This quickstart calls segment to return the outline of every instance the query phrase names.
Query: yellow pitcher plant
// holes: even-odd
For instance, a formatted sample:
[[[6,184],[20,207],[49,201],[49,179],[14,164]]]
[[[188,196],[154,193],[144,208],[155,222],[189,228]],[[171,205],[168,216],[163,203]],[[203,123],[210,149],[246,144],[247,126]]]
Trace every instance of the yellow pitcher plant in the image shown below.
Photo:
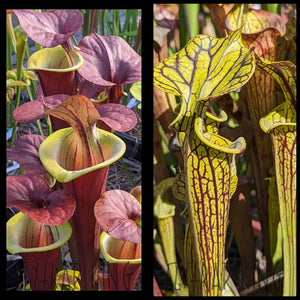
[[[219,38],[203,35],[196,35],[183,49],[159,63],[154,69],[154,84],[163,91],[174,94],[181,97],[181,106],[177,118],[169,125],[177,132],[184,160],[185,185],[186,193],[188,218],[191,229],[191,238],[195,247],[195,263],[200,276],[200,282],[195,283],[201,287],[198,291],[204,296],[220,296],[224,287],[225,265],[225,239],[229,208],[229,201],[236,188],[237,182],[235,167],[235,155],[242,152],[245,148],[245,140],[241,137],[232,142],[218,134],[218,123],[226,119],[224,112],[218,117],[207,114],[208,107],[213,104],[215,98],[236,90],[245,84],[251,77],[255,68],[255,62],[254,53],[242,44],[240,29],[223,38]]]
[[[296,68],[294,64],[288,61],[273,62],[257,57],[257,66],[263,71],[272,75],[281,87],[285,98],[285,101],[260,120],[260,126],[263,131],[271,135],[274,157],[274,164],[275,168],[278,193],[279,212],[282,231],[283,247],[284,279],[283,296],[295,296],[297,287],[296,278],[297,261],[296,254]]]

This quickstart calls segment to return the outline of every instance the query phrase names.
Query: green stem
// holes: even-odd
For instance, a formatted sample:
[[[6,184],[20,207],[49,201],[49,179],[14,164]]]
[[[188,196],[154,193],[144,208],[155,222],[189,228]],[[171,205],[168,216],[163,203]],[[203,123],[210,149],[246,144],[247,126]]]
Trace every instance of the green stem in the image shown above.
[[[12,147],[14,144],[16,137],[16,130],[17,124],[18,124],[16,120],[13,120],[13,129],[11,139],[9,146],[9,148],[13,148]],[[20,88],[18,85],[16,88],[16,109],[19,105],[20,95]]]
[[[7,42],[6,55],[7,70],[11,70],[12,69],[11,54],[11,47],[13,47],[14,52],[16,55],[16,37],[15,37],[13,28],[12,23],[11,16],[9,13],[7,16],[7,39],[6,37]],[[9,106],[9,124],[12,125],[13,121],[12,114],[13,106],[13,102],[11,99]]]
[[[272,3],[263,3],[261,6],[262,9],[272,13],[279,14],[280,16],[281,4],[273,3]]]
[[[188,25],[190,38],[194,37],[195,35],[199,34],[199,25],[198,18],[199,8],[199,4],[184,4],[184,7],[186,7],[186,11],[185,9],[186,15],[186,21]]]
[[[118,36],[120,32],[120,22],[119,11],[116,9],[114,9],[113,12],[113,19],[114,29],[115,33],[114,34]]]
[[[46,122],[48,126],[47,128],[48,132],[48,136],[52,134],[53,130],[52,129],[51,120],[49,116],[49,115],[46,114],[45,117]]]
[[[14,52],[14,53],[18,52],[16,50],[16,37],[15,37],[13,28],[12,23],[11,16],[9,13],[7,16],[7,32],[9,36]]]
[[[11,52],[12,45],[11,40],[9,36],[8,32],[6,32],[6,69],[7,71],[12,69]]]
[[[183,4],[179,4],[179,20],[180,38],[180,48],[182,48],[186,45],[189,40],[188,31],[187,25],[185,21],[185,12]]]
[[[121,156],[120,160],[129,179],[133,186],[135,187],[136,185],[129,171],[128,170],[126,165],[122,157]]]

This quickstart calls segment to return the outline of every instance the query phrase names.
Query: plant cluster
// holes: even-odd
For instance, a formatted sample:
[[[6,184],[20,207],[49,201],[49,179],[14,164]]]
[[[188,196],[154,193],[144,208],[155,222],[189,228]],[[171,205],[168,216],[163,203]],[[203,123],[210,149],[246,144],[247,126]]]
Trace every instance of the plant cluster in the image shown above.
[[[154,8],[154,173],[155,180],[154,199],[154,213],[156,220],[154,231],[155,257],[170,279],[171,288],[162,285],[162,281],[154,276],[154,294],[159,295],[201,296],[246,295],[254,291],[256,282],[255,237],[250,207],[255,207],[259,217],[264,253],[267,263],[266,274],[268,284],[277,281],[268,291],[272,295],[296,296],[296,80],[296,43],[296,9],[294,5],[267,4],[261,9],[255,9],[246,4],[174,4],[162,5],[156,4]],[[238,248],[243,270],[242,279],[247,288],[232,280],[228,264],[228,251],[231,239],[227,239],[228,223]],[[249,197],[254,191],[255,199]]]
[[[29,283],[27,289],[36,290],[110,290],[133,290],[141,270],[141,187],[137,186],[130,193],[120,190],[105,191],[109,165],[121,158],[127,146],[113,131],[125,132],[135,127],[137,119],[134,111],[119,102],[125,93],[125,86],[133,88],[133,93],[140,100],[141,63],[140,50],[140,25],[137,20],[138,10],[124,10],[124,23],[119,22],[119,11],[113,11],[113,22],[109,21],[109,10],[39,10],[16,9],[7,12],[7,96],[9,116],[8,122],[12,129],[12,135],[7,153],[7,159],[18,162],[21,167],[21,175],[7,176],[7,206],[19,211],[7,221],[7,249],[10,253],[22,255]],[[67,242],[69,247],[74,270],[63,270],[59,264],[60,247]],[[26,134],[16,138],[17,124],[37,120],[39,134]],[[28,48],[28,37],[36,44],[36,51],[27,57],[26,69],[22,64]],[[109,273],[99,272],[99,250],[109,265]],[[26,88],[31,101],[19,105],[21,88]],[[11,46],[17,58],[17,68],[13,70],[11,64]],[[44,135],[40,119],[45,119],[48,126],[48,136]],[[20,25],[13,28],[11,20],[12,12],[16,15]],[[83,28],[83,37],[78,44],[74,34]],[[101,34],[97,33],[97,25],[101,16]],[[132,43],[136,40],[135,49],[123,39],[126,38]],[[112,35],[106,34],[113,31]]]

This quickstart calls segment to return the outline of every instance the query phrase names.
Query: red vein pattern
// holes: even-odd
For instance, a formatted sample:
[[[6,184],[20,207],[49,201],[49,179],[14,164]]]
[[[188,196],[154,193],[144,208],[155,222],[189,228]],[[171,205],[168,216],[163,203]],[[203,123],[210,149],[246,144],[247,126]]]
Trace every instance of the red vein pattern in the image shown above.
[[[296,290],[297,286],[295,273],[297,268],[296,257],[296,211],[296,135],[295,126],[289,125],[291,126],[279,126],[273,129],[272,138],[273,143],[276,168],[276,178],[279,197],[279,208],[281,224],[284,231],[283,236],[284,241],[283,246],[284,256],[285,276],[288,272],[290,280],[284,280],[284,295],[296,295]],[[289,294],[286,294],[287,290]]]
[[[273,147],[275,166],[279,203],[279,210],[283,239],[284,267],[284,279],[283,296],[296,296],[296,201],[296,66],[289,62],[272,62],[257,57],[257,66],[267,73],[271,74],[281,87],[286,101],[279,105],[266,116],[260,120],[260,125],[263,131],[267,133],[271,133]]]
[[[181,50],[158,64],[154,69],[154,84],[165,92],[174,94],[182,97],[181,110],[177,117],[172,124],[177,131],[186,131],[189,126],[187,123],[188,118],[192,116],[194,112],[194,102],[199,100],[203,101],[211,97],[215,97],[220,96],[235,90],[245,84],[250,78],[254,71],[254,57],[252,51],[242,45],[240,31],[236,31],[227,37],[218,39],[213,37],[202,35],[197,35]],[[177,126],[178,119],[181,119],[181,124]],[[184,114],[185,118],[181,118]]]
[[[245,146],[244,140],[238,140],[233,143],[217,135],[218,131],[218,123],[224,119],[212,120],[205,114],[212,98],[226,94],[239,88],[249,80],[254,71],[254,56],[252,51],[242,45],[240,32],[239,30],[222,39],[201,35],[194,37],[182,50],[159,63],[154,69],[154,84],[165,92],[174,94],[182,97],[180,112],[171,125],[178,133],[184,159],[187,204],[186,217],[189,221],[186,240],[187,258],[193,261],[187,261],[187,265],[193,264],[196,258],[196,266],[192,266],[188,271],[188,277],[191,281],[195,275],[200,287],[195,287],[195,283],[189,283],[189,293],[195,295],[199,295],[201,286],[202,295],[221,295],[224,285],[225,255],[224,251],[226,230],[228,217],[229,200],[236,188],[237,183],[234,164],[234,153],[241,153]],[[182,176],[174,190],[183,199],[182,190],[185,185],[180,183]]]

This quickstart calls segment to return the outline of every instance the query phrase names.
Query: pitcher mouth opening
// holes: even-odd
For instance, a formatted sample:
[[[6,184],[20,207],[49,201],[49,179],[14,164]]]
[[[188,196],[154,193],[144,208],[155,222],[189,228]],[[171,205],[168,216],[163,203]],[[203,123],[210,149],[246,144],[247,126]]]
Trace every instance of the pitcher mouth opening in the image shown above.
[[[10,219],[7,224],[7,249],[10,253],[14,254],[21,253],[25,253],[42,252],[56,249],[65,243],[71,237],[72,231],[71,225],[67,221],[63,224],[55,226],[45,225],[36,222],[32,220],[25,215],[21,212],[19,212]],[[28,225],[31,221],[34,227],[34,223],[37,230],[39,226],[44,226],[46,230],[44,230],[44,235],[47,236],[44,242],[39,245],[40,241],[30,244],[30,242],[25,241],[25,237],[27,233],[23,231],[28,230]],[[33,231],[32,235],[35,233]]]
[[[100,244],[100,250],[106,261],[110,263],[114,263],[135,264],[141,264],[141,244],[135,244],[133,243],[120,240],[114,238],[105,232],[103,231],[100,236],[99,242]],[[134,246],[135,249],[136,247],[136,251],[132,251],[131,253],[126,252],[126,254],[122,253],[123,248],[125,243],[129,243]],[[140,256],[138,257],[135,256]]]
[[[62,73],[75,71],[81,67],[83,63],[83,59],[81,55],[77,52],[73,51],[66,53],[62,46],[59,45],[53,48],[45,48],[35,53],[29,58],[27,66],[29,70],[54,72]],[[60,58],[58,65],[55,60],[50,58],[56,55]],[[41,59],[41,57],[44,58],[46,59]],[[44,54],[48,53],[48,55]]]
[[[126,146],[124,142],[118,137],[112,133],[97,128],[98,136],[98,141],[101,147],[103,153],[104,161],[100,163],[84,169],[74,171],[63,168],[59,158],[60,148],[65,137],[73,131],[72,127],[61,129],[53,133],[47,138],[44,141],[40,146],[39,151],[39,155],[42,163],[48,172],[57,180],[64,183],[69,182],[83,175],[101,168],[108,166],[122,157],[126,150]]]

